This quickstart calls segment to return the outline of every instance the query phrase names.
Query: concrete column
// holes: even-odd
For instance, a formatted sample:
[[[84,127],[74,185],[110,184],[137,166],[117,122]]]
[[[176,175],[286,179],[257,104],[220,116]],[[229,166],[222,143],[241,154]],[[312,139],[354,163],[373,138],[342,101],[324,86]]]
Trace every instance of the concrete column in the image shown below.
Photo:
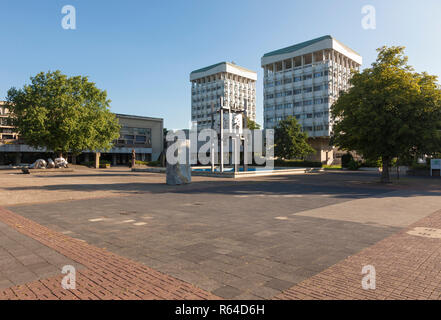
[[[21,162],[21,154],[22,153],[18,152],[16,153],[15,154],[14,164],[16,165],[19,165]]]
[[[134,168],[136,163],[136,154],[135,149],[132,149],[131,165],[132,168]]]
[[[100,152],[96,152],[95,155],[95,168],[97,169],[99,168],[100,160]]]

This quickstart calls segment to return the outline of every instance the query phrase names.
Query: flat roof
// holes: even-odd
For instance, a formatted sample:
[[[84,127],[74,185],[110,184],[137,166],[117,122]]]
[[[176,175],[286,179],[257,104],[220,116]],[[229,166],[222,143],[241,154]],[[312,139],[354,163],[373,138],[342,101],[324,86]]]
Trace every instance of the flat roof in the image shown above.
[[[150,117],[134,115],[123,114],[115,113],[115,115],[119,118],[136,119],[143,120],[158,121],[163,122],[163,118]]]
[[[271,56],[284,54],[294,52],[324,40],[333,40],[337,42],[349,51],[350,51],[360,56],[360,54],[359,54],[336,39],[330,35],[326,35],[321,37],[310,40],[303,42],[287,47],[273,51],[267,53],[263,55],[263,57],[267,57]]]
[[[244,71],[249,72],[256,73],[256,72],[249,69],[245,68],[233,63],[225,62],[226,61],[218,63],[217,63],[203,68],[192,71],[191,74],[203,72],[207,71],[221,65],[226,64],[224,65],[229,65],[236,68],[241,69]]]

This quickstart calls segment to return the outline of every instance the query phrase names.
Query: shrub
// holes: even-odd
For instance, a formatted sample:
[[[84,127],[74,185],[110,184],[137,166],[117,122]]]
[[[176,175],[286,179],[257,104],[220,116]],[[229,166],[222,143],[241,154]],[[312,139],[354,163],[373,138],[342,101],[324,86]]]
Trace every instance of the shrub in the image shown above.
[[[135,164],[138,165],[142,165],[151,166],[155,167],[160,166],[160,161],[147,161],[135,160]]]
[[[317,162],[301,160],[284,160],[279,159],[275,160],[274,165],[280,167],[305,167],[316,168],[320,168],[322,167],[322,163],[321,162]]]
[[[341,159],[341,163],[343,168],[347,168],[349,167],[349,163],[352,161],[354,161],[352,154],[348,153],[347,153],[343,155]]]
[[[363,167],[374,168],[378,168],[382,167],[381,159],[377,159],[379,160],[365,160],[362,164]]]
[[[414,163],[412,164],[411,164],[410,168],[416,170],[423,170],[430,169],[430,165],[428,165],[424,163],[420,164],[422,163]]]
[[[356,161],[353,159],[351,159],[348,164],[347,168],[350,170],[355,170],[353,171],[357,170],[361,167],[361,163]]]
[[[80,164],[90,167],[94,167],[95,165],[95,161],[89,161],[87,162],[85,161]],[[100,160],[99,164],[100,166],[102,165],[106,165],[110,166],[111,165],[111,161],[105,160]]]

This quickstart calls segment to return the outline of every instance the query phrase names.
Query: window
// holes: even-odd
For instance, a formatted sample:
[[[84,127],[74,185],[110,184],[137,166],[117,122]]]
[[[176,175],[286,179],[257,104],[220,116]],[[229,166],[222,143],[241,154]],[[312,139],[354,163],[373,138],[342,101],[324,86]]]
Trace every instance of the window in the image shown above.
[[[307,75],[303,75],[303,80],[307,80],[312,79],[312,74],[305,74]]]
[[[321,72],[315,72],[314,74],[314,78],[317,78],[322,77],[323,73]]]
[[[282,83],[282,81],[281,80],[277,80],[276,82],[275,80],[275,86],[281,85]]]
[[[314,86],[314,91],[321,91],[322,90],[322,86],[320,85],[316,86]]]
[[[294,89],[293,94],[294,92],[294,96],[295,95],[301,94],[302,90],[300,89]]]
[[[325,128],[321,125],[317,125],[319,126],[315,126],[315,131],[321,131]]]
[[[291,91],[293,90],[287,90],[289,91],[285,91],[285,96],[291,96],[293,92]]]
[[[286,78],[285,80],[284,78],[284,83],[287,84],[292,83],[292,78]]]
[[[307,116],[308,120],[309,119],[313,117],[313,114],[312,113],[308,113]]]
[[[294,82],[298,82],[302,81],[302,77],[301,76],[297,76],[295,77],[294,78]]]
[[[313,104],[311,103],[314,101],[310,100],[305,100],[303,103],[304,106],[308,106]]]
[[[306,93],[312,92],[312,87],[307,87],[302,90]]]

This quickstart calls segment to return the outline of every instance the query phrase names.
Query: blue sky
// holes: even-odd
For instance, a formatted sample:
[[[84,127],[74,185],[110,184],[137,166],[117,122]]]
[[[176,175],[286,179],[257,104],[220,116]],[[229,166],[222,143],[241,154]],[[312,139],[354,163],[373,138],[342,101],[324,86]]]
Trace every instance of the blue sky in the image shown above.
[[[13,86],[20,87],[29,82],[29,77],[39,72],[58,69],[69,75],[86,75],[101,88],[107,90],[113,112],[148,116],[163,117],[167,128],[186,128],[190,119],[190,91],[189,74],[192,70],[222,61],[234,61],[240,65],[258,72],[257,109],[257,121],[262,124],[263,105],[261,57],[264,53],[317,37],[330,34],[362,55],[366,67],[377,57],[375,49],[383,45],[406,45],[410,61],[417,71],[427,71],[432,74],[441,76],[441,20],[441,0],[333,0],[298,1],[294,0],[238,0],[234,1],[194,0],[179,1],[97,0],[0,0],[0,26],[2,43],[0,53],[0,99],[4,99],[9,88]],[[77,30],[64,30],[61,26],[61,8],[65,5],[72,5],[76,7]],[[377,30],[364,30],[361,25],[362,14],[360,9],[365,5],[374,5],[377,15]]]

